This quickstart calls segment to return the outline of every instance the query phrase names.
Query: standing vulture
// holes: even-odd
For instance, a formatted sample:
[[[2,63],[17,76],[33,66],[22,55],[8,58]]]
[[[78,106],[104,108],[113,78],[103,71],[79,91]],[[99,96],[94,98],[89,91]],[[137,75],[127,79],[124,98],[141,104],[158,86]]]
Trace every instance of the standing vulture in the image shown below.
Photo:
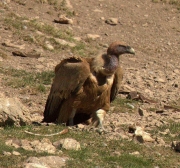
[[[122,80],[123,73],[121,68],[119,65],[119,56],[123,54],[135,54],[134,49],[119,42],[114,42],[107,48],[107,53],[91,58],[83,58],[74,56],[63,60],[55,67],[55,77],[45,106],[43,122],[48,122],[65,123],[68,125],[74,125],[77,120],[86,116],[92,119],[92,124],[101,127],[104,131],[103,122],[106,113],[110,107],[110,102],[113,101],[118,93],[119,86]]]

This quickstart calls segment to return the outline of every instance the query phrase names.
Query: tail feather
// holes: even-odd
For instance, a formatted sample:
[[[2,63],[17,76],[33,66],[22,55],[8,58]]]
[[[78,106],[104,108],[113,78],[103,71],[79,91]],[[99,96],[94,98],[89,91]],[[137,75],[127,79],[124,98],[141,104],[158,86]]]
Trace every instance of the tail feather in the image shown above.
[[[55,96],[51,96],[51,97],[49,96],[46,102],[44,113],[44,118],[42,122],[55,122],[58,117],[61,105],[61,99],[59,97]]]

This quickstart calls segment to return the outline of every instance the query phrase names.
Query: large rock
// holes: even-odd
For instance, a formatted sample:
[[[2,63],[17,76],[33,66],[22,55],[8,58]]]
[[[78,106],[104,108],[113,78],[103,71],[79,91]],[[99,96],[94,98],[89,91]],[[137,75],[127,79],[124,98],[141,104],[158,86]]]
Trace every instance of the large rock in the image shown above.
[[[142,127],[138,126],[136,126],[136,129],[134,135],[135,135],[135,139],[139,142],[141,143],[150,142],[154,142],[155,141],[151,136],[150,134],[144,131]]]
[[[65,163],[67,159],[68,161],[68,157],[51,156],[46,156],[44,157],[32,157],[28,158],[24,164],[24,167],[27,168],[60,168],[65,166]]]
[[[10,98],[2,97],[4,98],[0,98],[0,126],[11,125],[20,126],[25,125],[29,123],[30,123],[30,117],[28,109],[22,104],[18,98]]]
[[[29,141],[25,139],[24,140],[14,139],[7,140],[5,143],[6,145],[15,147],[16,148],[21,148],[25,150],[34,151],[38,153],[45,152],[49,153],[54,154],[56,153],[56,148],[53,146],[49,139],[45,138],[41,139],[43,140],[39,140]],[[57,151],[57,152],[61,152],[59,151]]]
[[[76,139],[68,138],[64,138],[66,139],[62,139],[53,143],[53,145],[57,148],[62,148],[68,150],[80,150],[81,148],[80,143],[75,140]]]

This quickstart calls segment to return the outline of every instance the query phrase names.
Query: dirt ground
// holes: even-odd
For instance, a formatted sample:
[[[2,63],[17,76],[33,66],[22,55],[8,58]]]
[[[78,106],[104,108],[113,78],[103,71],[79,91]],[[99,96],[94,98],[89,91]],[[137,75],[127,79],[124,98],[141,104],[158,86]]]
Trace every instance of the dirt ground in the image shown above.
[[[59,15],[66,14],[67,10],[55,9],[54,5],[50,5],[47,1],[29,1],[13,0],[9,1],[2,1],[0,13],[1,18],[0,21],[0,38],[1,44],[0,49],[8,58],[1,58],[1,68],[9,68],[22,69],[27,71],[38,72],[46,70],[53,70],[55,65],[60,62],[60,60],[73,54],[70,49],[54,52],[45,49],[40,45],[23,40],[13,29],[4,24],[4,20],[10,13],[14,13],[19,17],[23,17],[29,19],[37,19],[38,22],[48,24],[53,26],[60,30],[70,30],[73,34],[74,37],[78,37],[86,46],[90,50],[97,52],[105,51],[107,45],[114,41],[122,41],[134,48],[136,52],[136,56],[122,56],[121,61],[121,65],[125,71],[123,83],[129,86],[151,98],[163,103],[177,102],[179,98],[178,92],[180,85],[179,75],[180,71],[179,55],[180,51],[180,13],[176,6],[165,3],[154,3],[150,0],[145,1],[141,0],[118,1],[114,0],[97,0],[86,1],[78,0],[70,1],[70,5],[67,6],[68,10],[73,12],[73,16],[68,16],[73,20],[73,24],[58,24],[52,21],[58,18]],[[23,45],[23,49],[20,51],[30,51],[37,50],[41,52],[41,58],[38,59],[17,57],[13,56],[12,53],[17,48],[9,47],[2,45],[7,42],[17,45]],[[33,111],[43,112],[45,102],[47,95],[40,95],[42,94],[33,95],[26,93],[23,97],[29,97]],[[19,93],[21,89],[14,89],[1,85],[1,92],[6,92],[7,95],[12,96],[22,97],[22,94]],[[112,25],[105,23],[108,18],[114,18],[118,19],[117,25]],[[24,21],[24,31],[32,36],[37,32],[31,31],[31,27],[26,27],[26,23]],[[87,34],[93,34],[100,36],[94,40],[88,41],[87,38]],[[2,79],[4,74],[1,74]]]
[[[179,95],[180,89],[180,11],[175,4],[163,3],[165,1],[139,0],[130,0],[126,1],[120,0],[44,0],[33,0],[29,1],[23,0],[0,0],[0,94],[9,97],[17,97],[29,110],[32,115],[32,120],[37,119],[39,122],[42,118],[44,108],[51,84],[46,85],[46,92],[41,93],[33,90],[30,86],[22,87],[14,87],[11,85],[7,85],[7,81],[12,81],[9,69],[20,70],[31,73],[35,73],[47,71],[53,71],[55,66],[64,58],[79,54],[85,56],[93,56],[101,52],[105,52],[109,44],[114,41],[122,41],[135,49],[136,55],[123,55],[120,59],[120,63],[124,70],[124,77],[121,92],[134,90],[142,94],[146,99],[155,101],[157,103],[148,102],[144,102],[137,105],[138,107],[134,108],[135,104],[127,103],[134,112],[129,114],[116,108],[116,104],[112,104],[111,113],[107,115],[105,126],[107,127],[111,123],[118,127],[121,124],[133,124],[138,122],[142,126],[146,127],[147,130],[168,123],[168,121],[180,123],[180,99]],[[45,25],[49,25],[62,32],[66,32],[66,38],[63,33],[61,38],[68,42],[85,45],[84,53],[80,52],[81,48],[77,48],[75,53],[73,47],[66,47],[63,45],[59,48],[55,47],[52,49],[43,46],[48,42],[52,43],[49,47],[53,47],[52,38],[52,29]],[[16,56],[12,55],[14,51],[26,53],[31,52],[39,53],[38,58]],[[61,24],[53,22],[62,15],[66,15],[67,18],[72,19],[73,24]],[[109,18],[115,22],[113,25],[108,23]],[[119,97],[125,98],[128,95],[119,94]],[[32,20],[36,20],[35,24],[29,24]],[[45,26],[50,29],[41,29]],[[89,37],[90,33],[94,37]],[[41,39],[43,35],[44,39]]]
[[[63,59],[74,54],[70,48],[62,48],[62,50],[46,50],[41,44],[34,42],[30,42],[21,37],[21,32],[33,38],[41,31],[32,31],[32,28],[26,24],[30,20],[36,19],[41,24],[47,24],[52,26],[61,31],[68,31],[72,33],[74,38],[78,39],[84,44],[87,49],[87,56],[91,56],[99,52],[103,52],[112,41],[122,41],[134,48],[136,52],[135,56],[123,55],[121,58],[121,65],[124,70],[124,78],[122,87],[127,86],[143,94],[144,96],[157,102],[155,105],[142,105],[143,109],[154,108],[158,110],[164,110],[164,105],[173,105],[178,107],[177,109],[166,116],[166,120],[170,117],[178,122],[180,118],[178,111],[180,103],[179,98],[180,82],[180,13],[176,5],[172,5],[168,3],[155,3],[150,0],[130,0],[126,1],[118,0],[86,0],[58,1],[62,8],[57,8],[57,4],[52,3],[56,1],[40,0],[27,1],[23,0],[2,0],[0,3],[0,49],[1,53],[0,62],[1,69],[6,69],[11,68],[19,70],[24,70],[28,72],[33,72],[52,71],[57,64]],[[48,92],[45,94],[37,93],[33,94],[30,89],[14,88],[3,84],[4,78],[7,78],[7,74],[1,72],[0,79],[2,82],[0,89],[1,93],[11,97],[18,97],[27,106],[31,113],[36,113],[43,114],[44,107]],[[19,29],[19,34],[15,27],[7,25],[6,19],[13,15],[24,19],[23,23]],[[40,58],[34,58],[13,56],[12,52],[17,50],[23,52],[39,51],[41,54]],[[58,24],[53,21],[63,14],[66,14],[68,18],[73,20],[73,24]],[[114,25],[108,24],[107,21],[110,18],[115,18],[118,22]],[[94,39],[89,39],[87,34],[99,35]],[[133,115],[128,122],[136,120]],[[69,2],[64,9],[63,2]],[[121,113],[117,115],[120,117]],[[17,46],[12,46],[12,44]]]

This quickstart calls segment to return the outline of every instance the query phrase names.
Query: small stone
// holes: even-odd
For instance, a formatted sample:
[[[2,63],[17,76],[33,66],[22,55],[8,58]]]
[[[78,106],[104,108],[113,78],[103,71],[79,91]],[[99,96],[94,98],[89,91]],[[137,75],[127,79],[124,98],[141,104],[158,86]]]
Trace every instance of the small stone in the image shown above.
[[[84,129],[85,127],[86,126],[82,124],[78,124],[77,127],[80,129]]]
[[[95,39],[100,38],[100,35],[94,34],[87,34],[87,38],[94,40],[97,40]]]
[[[146,23],[141,26],[145,27],[148,27],[148,23]]]
[[[170,130],[168,129],[166,129],[166,130],[162,132],[160,131],[159,133],[163,135],[167,135],[168,134],[169,135],[170,134]]]
[[[156,139],[156,143],[157,142],[159,146],[164,146],[165,145],[165,141],[161,138],[157,137]]]
[[[99,18],[104,21],[106,19],[103,17]]]
[[[139,107],[138,112],[140,116],[144,116],[145,110],[144,111],[141,107],[140,109]]]
[[[151,137],[149,133],[145,132],[142,127],[138,126],[136,126],[135,135],[136,140],[141,143],[148,142],[154,142],[155,140]]]
[[[20,156],[22,154],[18,153],[20,152],[14,151],[11,153],[16,156]]]
[[[36,51],[26,52],[28,53],[24,52],[18,51],[14,51],[12,52],[13,56],[29,57],[32,58],[39,58],[41,54],[39,53],[34,52]]]
[[[102,13],[104,11],[97,9],[95,9],[94,12]]]
[[[54,47],[49,43],[51,42],[47,41],[45,43],[45,47],[49,50],[54,50]]]
[[[68,18],[64,15],[60,15],[58,19],[56,20],[55,18],[54,22],[56,23],[65,24],[73,24],[73,20]]]
[[[77,45],[75,43],[69,42],[68,42],[65,40],[57,38],[54,38],[55,41],[61,45],[67,45],[71,47],[75,47]]]
[[[105,23],[112,25],[117,25],[119,21],[119,19],[117,18],[110,18],[106,20]]]
[[[2,43],[2,45],[8,47],[17,48],[22,50],[25,49],[25,44],[20,45],[14,44],[9,40],[6,40],[6,41]]]
[[[11,154],[10,152],[3,151],[3,155],[8,156],[12,155]]]
[[[5,143],[6,145],[16,147],[14,148],[19,148],[21,144],[21,141],[17,139],[10,139],[12,140],[7,140]]]
[[[129,103],[126,103],[128,104],[126,105],[132,109],[136,108],[133,106],[135,105],[133,105]]]
[[[82,40],[81,37],[73,37],[73,39],[77,41],[81,41]]]
[[[27,26],[23,26],[23,29],[26,30],[28,29]]]
[[[112,154],[112,156],[121,156],[121,153],[118,151],[114,151]]]
[[[41,32],[39,31],[38,31],[36,31],[37,34],[41,36],[45,35]]]
[[[102,146],[107,147],[108,145],[108,144],[103,142],[102,145]]]
[[[122,135],[119,136],[123,139],[128,140],[129,138],[129,136],[127,135],[120,134]]]
[[[0,56],[0,62],[4,61],[3,60],[2,56],[1,58]]]
[[[46,60],[45,57],[41,57],[39,58],[38,59],[39,62],[44,62]]]
[[[179,74],[179,70],[177,69],[176,68],[173,72],[177,74]]]
[[[161,83],[165,83],[165,80],[161,78],[157,78],[153,81]]]
[[[174,85],[175,88],[178,88],[179,86],[176,82]]]
[[[38,64],[37,66],[36,64],[36,69],[44,69],[44,66],[40,64]]]
[[[39,53],[37,54],[43,55],[41,54],[45,51],[41,48],[37,48],[33,50],[35,51],[33,52]]]
[[[139,155],[141,154],[137,151],[133,152],[128,154],[132,155]]]
[[[149,94],[150,97],[153,97],[153,93],[152,90],[146,89],[145,88],[145,93]],[[149,86],[153,86],[153,82],[148,81],[147,83]]]

